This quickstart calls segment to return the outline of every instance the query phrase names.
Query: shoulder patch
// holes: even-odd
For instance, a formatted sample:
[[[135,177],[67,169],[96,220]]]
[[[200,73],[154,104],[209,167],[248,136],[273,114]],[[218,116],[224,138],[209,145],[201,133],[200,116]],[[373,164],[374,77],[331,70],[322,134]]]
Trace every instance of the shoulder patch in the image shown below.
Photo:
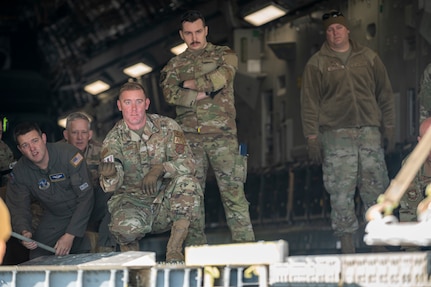
[[[183,133],[179,131],[176,131],[175,129],[174,134],[174,143],[176,144],[180,144],[185,145],[186,143],[185,137]]]
[[[70,161],[71,164],[75,167],[76,167],[83,161],[84,157],[78,152],[77,152]]]

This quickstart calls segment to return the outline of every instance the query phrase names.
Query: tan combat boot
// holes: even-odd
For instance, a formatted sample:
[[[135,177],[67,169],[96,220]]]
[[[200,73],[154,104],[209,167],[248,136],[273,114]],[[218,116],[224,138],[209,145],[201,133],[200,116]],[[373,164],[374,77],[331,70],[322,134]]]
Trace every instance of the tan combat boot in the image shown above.
[[[136,240],[126,245],[120,245],[120,250],[121,252],[132,251],[140,251],[139,243],[140,242]]]
[[[173,262],[184,261],[184,256],[182,252],[183,247],[183,243],[187,235],[190,222],[184,218],[173,223],[169,240],[167,246],[166,258],[166,262],[171,263]]]
[[[355,253],[355,245],[353,239],[353,235],[351,234],[344,234],[340,237],[341,243],[341,250],[343,254],[351,254]]]

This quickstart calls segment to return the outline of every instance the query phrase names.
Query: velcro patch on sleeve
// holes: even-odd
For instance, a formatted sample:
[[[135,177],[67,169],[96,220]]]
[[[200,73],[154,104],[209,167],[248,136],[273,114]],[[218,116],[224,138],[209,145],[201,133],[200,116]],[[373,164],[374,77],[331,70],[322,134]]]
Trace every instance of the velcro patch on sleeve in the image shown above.
[[[76,153],[70,161],[71,164],[75,167],[76,167],[83,161],[84,157],[79,153],[80,152]]]
[[[174,131],[174,143],[177,144],[181,144],[185,145],[186,143],[185,137],[183,133],[179,131]]]

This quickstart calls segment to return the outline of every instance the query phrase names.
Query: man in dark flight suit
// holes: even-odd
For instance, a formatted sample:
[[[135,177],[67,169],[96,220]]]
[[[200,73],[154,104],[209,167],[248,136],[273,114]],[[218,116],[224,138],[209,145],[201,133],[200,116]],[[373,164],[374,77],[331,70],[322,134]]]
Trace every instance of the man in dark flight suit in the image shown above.
[[[6,202],[10,210],[13,230],[22,235],[49,246],[53,246],[57,255],[66,255],[70,253],[77,253],[88,252],[90,248],[89,240],[84,237],[94,200],[92,181],[84,157],[76,147],[66,143],[46,143],[46,136],[35,123],[20,123],[14,130],[14,137],[18,148],[23,155],[14,167],[8,185],[6,195]],[[35,230],[32,229],[32,214],[30,206],[33,200],[39,201],[44,211],[39,224]],[[48,251],[38,247],[36,242],[21,241],[23,245],[30,250],[30,259],[45,255],[53,255]]]

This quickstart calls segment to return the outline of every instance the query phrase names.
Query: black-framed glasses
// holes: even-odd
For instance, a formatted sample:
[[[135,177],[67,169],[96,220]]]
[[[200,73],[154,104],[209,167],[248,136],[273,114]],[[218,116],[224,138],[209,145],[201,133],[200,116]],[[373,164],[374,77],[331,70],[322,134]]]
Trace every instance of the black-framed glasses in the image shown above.
[[[335,18],[340,16],[344,16],[341,12],[337,11],[332,11],[334,12],[331,12],[323,14],[322,19],[322,20],[326,20],[330,18]]]

